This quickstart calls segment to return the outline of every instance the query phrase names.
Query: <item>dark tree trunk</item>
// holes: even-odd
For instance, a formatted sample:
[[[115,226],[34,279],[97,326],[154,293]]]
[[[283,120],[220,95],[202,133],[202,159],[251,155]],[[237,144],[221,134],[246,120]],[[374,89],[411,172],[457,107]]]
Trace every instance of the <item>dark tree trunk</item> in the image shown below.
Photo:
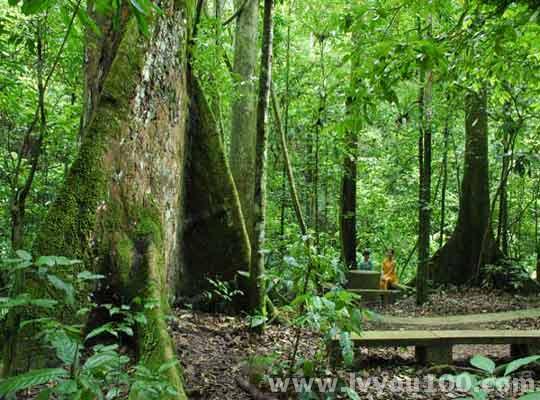
[[[249,270],[251,251],[248,235],[241,210],[239,197],[225,156],[223,143],[215,120],[198,82],[195,77],[189,74],[188,87],[190,98],[188,132],[188,146],[186,172],[185,204],[186,210],[183,241],[185,252],[185,274],[180,283],[181,293],[192,296],[199,293],[208,286],[207,278],[229,281],[233,280],[238,270]]]
[[[355,102],[359,101],[352,93],[356,93],[357,87],[360,83],[356,77],[356,70],[357,66],[355,62],[351,67],[351,80],[350,88],[351,92],[346,101],[346,110],[349,125],[345,133],[345,153],[343,157],[343,174],[341,179],[340,212],[339,218],[340,230],[341,252],[343,261],[347,267],[353,269],[357,267],[357,234],[356,227],[357,221],[356,217],[357,197],[357,168],[358,146],[358,134],[361,124],[358,120],[359,116],[354,112],[360,108]]]
[[[343,160],[343,172],[341,188],[340,209],[340,236],[343,261],[348,268],[356,268],[357,264],[356,253],[357,244],[356,233],[356,201],[357,191],[356,187],[357,183],[357,149],[358,145],[356,128],[349,128],[346,133],[346,153]]]
[[[443,142],[444,140],[443,157],[443,175],[442,182],[441,205],[441,215],[439,233],[440,236],[439,241],[439,248],[442,248],[445,242],[446,210],[446,202],[448,183],[448,159],[449,141],[450,131],[449,122],[450,116],[448,116],[445,122],[444,134]]]
[[[478,267],[482,268],[485,264],[495,261],[498,255],[490,225],[489,163],[488,158],[488,132],[487,109],[487,95],[485,91],[477,93],[471,92],[467,93],[465,99],[465,109],[466,117],[465,122],[466,140],[464,173],[461,192],[459,214],[457,224],[452,236],[442,249],[438,250],[433,259],[434,282],[460,284],[474,281],[479,275]]]
[[[419,160],[419,221],[418,256],[418,264],[416,284],[416,296],[417,304],[423,304],[427,299],[427,280],[430,251],[431,221],[431,181],[432,125],[432,72],[428,70],[425,86],[421,89],[420,102],[420,119]]]

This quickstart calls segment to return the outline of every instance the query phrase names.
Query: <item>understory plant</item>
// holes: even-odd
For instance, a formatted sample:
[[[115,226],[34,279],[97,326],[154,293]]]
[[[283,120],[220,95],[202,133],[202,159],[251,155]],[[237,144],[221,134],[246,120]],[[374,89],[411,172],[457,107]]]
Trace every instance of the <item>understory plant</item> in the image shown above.
[[[130,392],[134,391],[145,399],[161,399],[176,392],[165,377],[167,370],[174,367],[177,361],[165,364],[155,373],[141,363],[137,364],[127,348],[120,345],[124,339],[127,343],[135,333],[136,324],[143,325],[147,323],[143,310],[156,306],[152,303],[144,304],[137,298],[133,300],[133,306],[92,303],[85,307],[76,307],[78,293],[85,293],[82,289],[92,282],[105,278],[89,271],[82,271],[69,281],[58,272],[64,267],[79,264],[81,261],[55,256],[39,257],[35,259],[26,251],[18,251],[15,258],[3,261],[0,265],[1,271],[7,282],[7,296],[0,298],[0,326],[5,327],[9,313],[17,313],[19,324],[10,327],[16,334],[31,327],[37,333],[36,338],[54,354],[56,368],[32,369],[25,373],[9,377],[0,381],[0,398],[17,399],[17,393],[30,389],[38,394],[37,399],[84,400],[127,398]],[[80,317],[91,314],[98,309],[107,313],[107,321],[86,332],[82,325],[62,323],[59,318],[48,316],[58,314],[49,312],[53,308],[57,310],[65,308],[74,312]],[[48,297],[36,297],[26,289],[25,282],[29,279],[61,292],[65,296]]]
[[[470,363],[473,368],[473,372],[468,371],[455,375],[445,374],[439,379],[443,382],[449,382],[462,392],[468,395],[459,400],[484,400],[488,399],[490,393],[498,391],[504,391],[508,392],[508,389],[520,389],[518,388],[512,388],[512,377],[517,371],[526,366],[536,363],[540,360],[540,356],[531,356],[517,359],[507,364],[497,366],[493,360],[484,356],[478,355],[471,358]],[[515,398],[519,400],[540,400],[540,392],[532,391]]]

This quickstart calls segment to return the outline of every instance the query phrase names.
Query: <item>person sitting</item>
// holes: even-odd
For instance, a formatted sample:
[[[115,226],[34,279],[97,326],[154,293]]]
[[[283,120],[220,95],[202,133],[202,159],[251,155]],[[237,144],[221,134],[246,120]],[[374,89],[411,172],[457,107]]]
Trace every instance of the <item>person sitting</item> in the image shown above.
[[[363,261],[358,265],[359,270],[364,271],[373,271],[373,263],[370,259],[370,251],[366,249],[363,253],[363,257],[364,257]]]
[[[396,263],[394,258],[395,254],[394,249],[389,249],[385,258],[382,264],[381,273],[380,288],[384,290],[388,290],[394,284],[398,284],[398,279],[396,271]]]

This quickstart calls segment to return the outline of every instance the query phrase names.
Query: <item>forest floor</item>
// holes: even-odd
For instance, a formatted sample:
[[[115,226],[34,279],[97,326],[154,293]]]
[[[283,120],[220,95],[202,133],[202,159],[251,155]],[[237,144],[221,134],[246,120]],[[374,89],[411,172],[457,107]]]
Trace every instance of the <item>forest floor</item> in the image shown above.
[[[253,397],[240,387],[239,380],[244,386],[250,375],[255,375],[246,362],[249,357],[274,355],[284,362],[290,353],[294,336],[293,328],[283,325],[272,325],[261,335],[252,334],[242,318],[177,309],[175,318],[171,324],[172,334],[177,344],[178,352],[185,369],[186,384],[190,399],[210,400],[265,399],[296,399],[296,394],[271,394],[267,386],[260,386],[268,392],[260,397]],[[539,296],[525,297],[501,292],[475,289],[455,290],[434,293],[423,307],[417,307],[413,298],[405,298],[389,306],[374,305],[371,309],[380,314],[399,316],[435,317],[454,315],[465,315],[520,310],[540,307]],[[432,371],[415,363],[413,348],[387,348],[383,349],[362,350],[361,362],[352,369],[326,367],[325,378],[339,377],[343,382],[349,382],[351,373],[356,373],[356,378],[388,379],[400,380],[405,384],[415,379],[429,377]],[[375,384],[358,392],[361,399],[452,399],[463,397],[463,392],[445,391],[436,383],[430,392],[429,379],[421,382],[421,391],[404,394],[389,387],[383,391]],[[497,346],[466,345],[454,347],[454,360],[457,367],[467,367],[469,358],[480,353],[493,359],[499,364],[509,361],[509,346]],[[473,328],[500,329],[540,329],[540,320],[535,317],[482,325]],[[300,356],[313,356],[322,345],[319,335],[307,332],[303,334],[299,352]],[[493,392],[490,399],[510,399],[514,397],[507,393]],[[368,322],[364,329],[389,329],[389,327],[379,328],[376,323]],[[534,371],[524,371],[521,376],[534,377]],[[338,394],[335,398],[346,398]]]

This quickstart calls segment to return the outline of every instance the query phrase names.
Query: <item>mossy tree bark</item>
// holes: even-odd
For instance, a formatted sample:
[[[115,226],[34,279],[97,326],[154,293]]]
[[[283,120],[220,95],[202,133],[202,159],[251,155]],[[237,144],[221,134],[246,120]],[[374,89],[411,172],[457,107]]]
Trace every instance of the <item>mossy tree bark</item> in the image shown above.
[[[255,155],[257,120],[256,68],[258,49],[258,26],[259,0],[238,0],[234,2],[236,9],[243,7],[236,22],[234,61],[233,66],[233,74],[237,95],[233,101],[231,117],[232,121],[230,155],[231,169],[238,191],[246,225],[251,242],[253,242],[253,222],[255,182]]]
[[[465,95],[465,109],[466,117],[465,122],[466,140],[464,173],[461,192],[459,214],[457,224],[452,236],[446,244],[432,258],[433,280],[438,283],[446,283],[461,284],[474,281],[479,275],[479,268],[496,260],[498,253],[490,224],[490,211],[488,144],[487,94],[484,90],[480,92],[470,92]]]
[[[175,352],[164,321],[169,302],[169,288],[177,279],[180,268],[179,257],[182,188],[185,154],[185,125],[187,110],[186,69],[186,49],[190,3],[170,0],[158,3],[164,13],[150,20],[150,33],[147,37],[139,32],[136,21],[126,6],[120,8],[119,19],[114,24],[110,15],[97,15],[96,20],[102,32],[100,36],[88,33],[85,93],[87,101],[84,112],[80,151],[52,208],[38,235],[34,248],[36,254],[75,257],[84,261],[84,268],[105,274],[107,278],[97,292],[111,292],[126,304],[138,296],[145,302],[155,302],[155,307],[145,308],[147,324],[138,326],[136,336],[139,360],[152,370],[175,358]],[[39,361],[36,357],[38,349],[29,350],[27,338],[20,333],[6,344],[11,347],[5,359],[11,372]],[[180,367],[168,369],[167,378],[177,391],[176,399],[185,399]],[[78,271],[70,270],[64,273],[71,276]],[[60,317],[68,320],[67,312]]]
[[[262,315],[266,315],[265,298],[266,298],[264,278],[264,271],[265,265],[264,254],[265,226],[266,190],[267,127],[268,110],[272,78],[273,17],[274,7],[273,0],[264,0],[263,32],[262,50],[257,111],[257,128],[255,156],[254,207],[252,257],[250,269],[250,307],[252,312]]]

